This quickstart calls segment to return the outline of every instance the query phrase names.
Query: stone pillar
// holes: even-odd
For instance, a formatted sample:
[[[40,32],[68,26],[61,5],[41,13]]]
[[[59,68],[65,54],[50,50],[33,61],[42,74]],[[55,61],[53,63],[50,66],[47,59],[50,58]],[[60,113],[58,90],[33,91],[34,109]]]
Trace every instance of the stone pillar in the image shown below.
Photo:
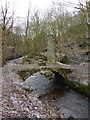
[[[47,63],[48,65],[53,64],[55,64],[55,60],[56,62],[55,57],[55,41],[53,37],[53,35],[49,35],[48,37],[47,50]]]

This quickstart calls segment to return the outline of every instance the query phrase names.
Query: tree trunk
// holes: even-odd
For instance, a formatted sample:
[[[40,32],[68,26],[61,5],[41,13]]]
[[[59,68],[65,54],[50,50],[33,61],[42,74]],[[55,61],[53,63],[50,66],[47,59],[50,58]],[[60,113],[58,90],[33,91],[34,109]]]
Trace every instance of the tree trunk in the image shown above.
[[[2,65],[5,65],[6,63],[6,36],[5,31],[2,31]]]
[[[0,25],[0,68],[2,65],[2,29]]]

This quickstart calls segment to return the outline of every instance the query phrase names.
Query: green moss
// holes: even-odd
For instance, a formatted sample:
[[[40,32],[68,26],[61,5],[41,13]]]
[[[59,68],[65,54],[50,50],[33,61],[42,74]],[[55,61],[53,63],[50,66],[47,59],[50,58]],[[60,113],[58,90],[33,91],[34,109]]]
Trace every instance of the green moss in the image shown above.
[[[28,77],[37,72],[41,70],[32,68],[31,70],[24,70],[18,71],[18,73],[24,81],[25,80],[28,78]]]
[[[64,55],[60,61],[61,63],[65,63],[65,64],[69,63],[68,56],[66,54],[65,57]]]
[[[49,70],[46,70],[39,72],[50,80],[54,80],[55,78],[55,76],[53,72]]]
[[[61,73],[64,75],[71,73],[73,71],[71,69],[67,69],[61,68]]]
[[[46,66],[46,62],[42,61],[44,62],[40,62],[38,63],[39,65],[40,66]]]
[[[86,86],[78,82],[72,82],[68,80],[65,78],[64,83],[64,84],[69,86],[71,88],[77,91],[78,92],[82,93],[84,95],[90,97],[90,85]]]
[[[24,81],[30,74],[29,75],[29,70],[21,70],[23,71],[18,71],[18,73],[21,77]]]
[[[90,97],[90,85],[87,86],[82,84],[78,82],[69,82],[70,87],[74,89],[79,92],[80,92],[85,95],[89,97]]]
[[[74,81],[74,82],[69,81],[66,75],[63,75],[64,80],[63,78],[63,84],[67,86],[67,85],[71,88],[77,91],[78,92],[79,92],[86,96],[90,97],[90,85],[86,86],[87,85],[82,84],[79,82]]]

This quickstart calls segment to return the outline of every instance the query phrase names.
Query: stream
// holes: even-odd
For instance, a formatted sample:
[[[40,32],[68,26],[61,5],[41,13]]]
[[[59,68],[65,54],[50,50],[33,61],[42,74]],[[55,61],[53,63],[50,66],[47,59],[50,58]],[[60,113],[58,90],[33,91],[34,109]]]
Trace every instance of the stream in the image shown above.
[[[43,75],[38,72],[34,74],[28,78],[27,78],[25,82],[26,82],[33,94],[37,94],[40,101],[41,100],[44,104],[48,103],[49,105],[52,109],[52,110],[54,109],[59,116],[60,114],[60,113],[66,118],[70,117],[75,118],[88,118],[88,116],[90,112],[88,108],[88,104],[89,104],[88,98],[74,91],[67,87],[63,87],[57,83],[53,82],[53,80],[50,80]]]

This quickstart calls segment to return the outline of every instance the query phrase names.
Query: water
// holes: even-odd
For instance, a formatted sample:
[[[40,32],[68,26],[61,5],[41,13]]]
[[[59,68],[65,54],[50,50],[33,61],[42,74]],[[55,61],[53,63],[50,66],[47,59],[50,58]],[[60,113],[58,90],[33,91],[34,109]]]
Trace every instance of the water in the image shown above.
[[[85,97],[74,91],[67,87],[66,88],[61,86],[59,87],[58,88],[58,83],[53,82],[53,81],[48,79],[44,76],[42,75],[38,72],[39,73],[36,73],[31,76],[25,81],[32,91],[33,93],[38,95],[40,100],[45,104],[47,100],[48,103],[57,114],[60,115],[60,113],[65,117],[82,118],[88,118],[89,111],[88,106],[88,98]]]
[[[52,91],[49,95],[45,95],[41,97],[40,96],[40,100],[44,103],[46,102],[44,101],[48,101],[49,105],[53,108],[54,108],[58,115],[61,113],[63,116],[69,118],[67,117],[80,118],[88,118],[88,100],[84,97],[83,97],[77,93],[71,90],[67,90],[63,89],[65,90],[64,92],[61,88],[60,90],[56,90]]]

